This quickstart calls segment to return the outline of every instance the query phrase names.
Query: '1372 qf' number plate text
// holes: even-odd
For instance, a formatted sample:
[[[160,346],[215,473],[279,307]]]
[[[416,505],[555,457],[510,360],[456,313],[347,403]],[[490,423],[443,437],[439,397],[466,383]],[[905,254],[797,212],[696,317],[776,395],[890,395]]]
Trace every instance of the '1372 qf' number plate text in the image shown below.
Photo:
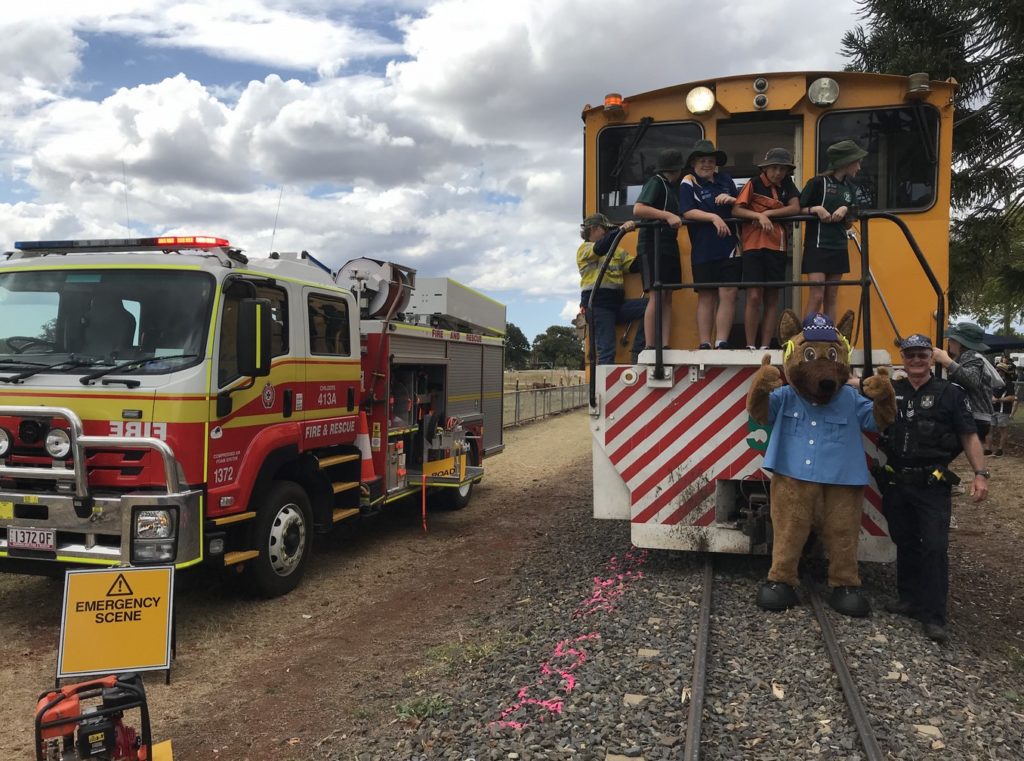
[[[55,551],[55,529],[39,529],[9,526],[7,530],[8,538],[8,547],[12,549],[46,550]]]

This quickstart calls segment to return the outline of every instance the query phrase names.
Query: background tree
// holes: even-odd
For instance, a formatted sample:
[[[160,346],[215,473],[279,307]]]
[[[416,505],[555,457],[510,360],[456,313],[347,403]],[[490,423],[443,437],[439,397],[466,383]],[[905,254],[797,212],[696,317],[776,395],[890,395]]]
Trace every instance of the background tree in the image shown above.
[[[529,363],[531,347],[526,337],[518,326],[510,322],[506,325],[505,348],[505,369],[525,369]]]
[[[954,78],[959,84],[954,97],[952,204],[949,305],[951,312],[983,314],[1008,326],[1021,309],[1019,293],[1024,292],[1024,271],[1015,265],[1021,249],[1020,235],[1024,228],[1019,221],[1024,207],[1024,172],[1019,165],[1024,148],[1024,0],[965,2],[961,0],[859,0],[864,23],[843,35],[842,50],[851,62],[847,70],[907,74],[926,71],[934,79]]]
[[[575,328],[567,326],[559,326],[555,325],[549,327],[545,333],[537,335],[533,341],[532,358],[534,364],[540,366],[549,366],[554,368],[565,367],[569,369],[582,369],[584,357],[583,345]]]

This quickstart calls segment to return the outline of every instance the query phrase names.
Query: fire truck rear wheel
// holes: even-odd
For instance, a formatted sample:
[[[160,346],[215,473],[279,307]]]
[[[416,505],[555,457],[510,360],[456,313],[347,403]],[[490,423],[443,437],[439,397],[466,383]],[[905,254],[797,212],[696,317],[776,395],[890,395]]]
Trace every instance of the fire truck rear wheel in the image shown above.
[[[449,509],[456,510],[464,508],[470,504],[474,484],[470,482],[457,487],[445,489],[446,501],[446,505]]]
[[[306,568],[312,547],[313,518],[308,496],[299,485],[290,481],[277,481],[272,485],[257,511],[255,526],[255,548],[260,552],[259,557],[247,563],[248,581],[254,592],[266,597],[274,597],[288,593],[298,586]]]

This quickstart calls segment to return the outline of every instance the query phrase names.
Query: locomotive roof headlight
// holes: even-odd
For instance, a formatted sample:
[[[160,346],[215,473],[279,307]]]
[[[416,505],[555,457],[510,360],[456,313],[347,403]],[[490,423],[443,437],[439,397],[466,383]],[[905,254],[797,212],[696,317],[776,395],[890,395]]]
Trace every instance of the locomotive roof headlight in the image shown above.
[[[62,429],[51,429],[46,437],[45,444],[45,448],[52,458],[57,459],[64,459],[69,453],[71,449],[71,441],[67,432]]]
[[[690,90],[686,97],[685,101],[687,109],[693,114],[705,114],[712,110],[715,104],[715,94],[711,89],[705,86],[699,86]]]
[[[823,77],[813,81],[808,89],[808,98],[814,105],[821,106],[831,106],[836,102],[839,96],[839,85],[835,80],[827,77]]]

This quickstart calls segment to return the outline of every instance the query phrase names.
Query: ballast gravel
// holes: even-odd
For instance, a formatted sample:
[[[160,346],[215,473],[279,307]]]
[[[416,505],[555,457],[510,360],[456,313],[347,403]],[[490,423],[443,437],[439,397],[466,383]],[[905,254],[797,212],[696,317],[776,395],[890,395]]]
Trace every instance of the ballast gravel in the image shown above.
[[[625,521],[594,521],[589,500],[571,499],[552,506],[560,512],[557,528],[539,539],[508,587],[497,591],[493,611],[469,623],[460,641],[445,643],[426,655],[430,666],[405,678],[406,695],[396,704],[394,716],[380,725],[338,720],[347,733],[344,748],[319,747],[316,758],[337,761],[495,761],[549,759],[600,761],[679,759],[683,755],[704,560],[699,554],[633,550]],[[716,556],[715,587],[701,753],[707,759],[865,759],[809,603],[779,615],[758,611],[753,600],[768,567],[766,558]],[[894,759],[1024,759],[1024,663],[1013,652],[979,653],[955,638],[944,647],[927,640],[916,623],[881,610],[893,585],[891,567],[862,565],[863,581],[874,608],[871,618],[856,620],[828,611],[884,754]]]

